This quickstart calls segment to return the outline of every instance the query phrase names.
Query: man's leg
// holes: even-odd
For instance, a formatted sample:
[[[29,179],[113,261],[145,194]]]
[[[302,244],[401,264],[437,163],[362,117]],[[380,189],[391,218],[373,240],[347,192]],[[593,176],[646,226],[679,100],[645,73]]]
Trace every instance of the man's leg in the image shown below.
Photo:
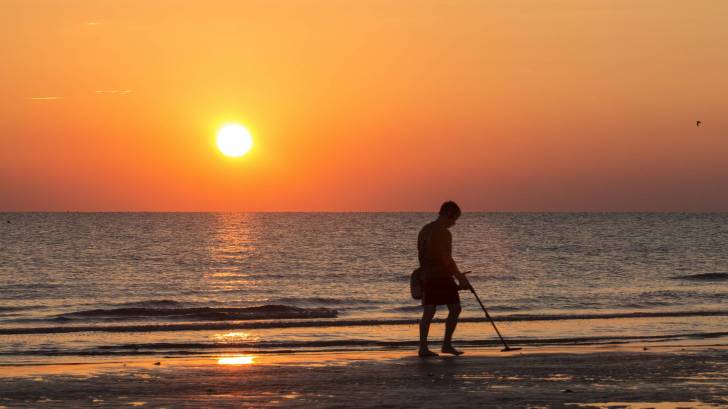
[[[448,308],[449,312],[446,322],[445,331],[445,335],[442,347],[442,353],[450,353],[456,355],[462,354],[462,352],[454,349],[452,345],[452,337],[456,327],[461,310],[461,306],[459,302],[454,304],[448,304]]]
[[[422,318],[420,322],[420,330],[419,353],[420,356],[434,356],[438,354],[429,351],[427,342],[430,325],[436,311],[436,305],[424,305]]]

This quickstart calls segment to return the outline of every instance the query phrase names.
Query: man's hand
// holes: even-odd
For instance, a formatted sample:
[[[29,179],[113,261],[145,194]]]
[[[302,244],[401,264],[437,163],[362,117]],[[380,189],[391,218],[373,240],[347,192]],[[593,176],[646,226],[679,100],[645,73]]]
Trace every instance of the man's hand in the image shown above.
[[[459,281],[459,285],[458,290],[468,290],[472,289],[472,288],[466,276],[467,274],[471,273],[471,271],[461,272],[463,279]]]

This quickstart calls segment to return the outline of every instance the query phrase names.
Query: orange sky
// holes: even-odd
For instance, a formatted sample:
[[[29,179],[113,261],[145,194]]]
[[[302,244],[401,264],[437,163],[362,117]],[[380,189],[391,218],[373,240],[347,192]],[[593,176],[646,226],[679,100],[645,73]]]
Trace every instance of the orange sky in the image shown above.
[[[289,1],[3,0],[0,11],[0,210],[317,211],[435,210],[444,199],[457,200],[466,211],[728,211],[728,5],[727,1],[387,1]],[[215,130],[225,121],[239,121],[252,131],[256,145],[248,155],[235,159],[222,156],[214,146]]]

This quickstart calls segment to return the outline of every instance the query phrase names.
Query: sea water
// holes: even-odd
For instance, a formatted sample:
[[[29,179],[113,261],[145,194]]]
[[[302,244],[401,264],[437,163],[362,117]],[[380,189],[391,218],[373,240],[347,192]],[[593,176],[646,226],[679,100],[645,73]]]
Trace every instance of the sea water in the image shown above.
[[[416,239],[419,229],[436,216],[429,213],[0,213],[0,363],[66,357],[134,355],[187,355],[252,351],[260,353],[339,349],[415,348],[420,304],[409,296],[409,275],[417,264]],[[589,214],[465,213],[452,228],[454,257],[462,271],[472,270],[471,282],[505,336],[517,345],[572,345],[671,340],[724,342],[728,333],[728,214],[619,213]],[[463,310],[455,344],[489,347],[499,342],[471,293],[460,292]],[[442,336],[442,324],[434,325],[430,337],[437,342]],[[438,318],[445,318],[448,308],[439,306]]]

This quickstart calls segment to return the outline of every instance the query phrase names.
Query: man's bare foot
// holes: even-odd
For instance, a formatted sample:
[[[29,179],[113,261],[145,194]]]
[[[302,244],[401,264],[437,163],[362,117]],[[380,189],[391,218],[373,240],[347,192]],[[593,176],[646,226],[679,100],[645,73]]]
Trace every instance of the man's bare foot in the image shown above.
[[[427,349],[428,350],[419,350],[418,352],[418,356],[421,357],[432,357],[439,356],[438,354]]]
[[[441,350],[442,353],[451,354],[456,356],[461,355],[464,353],[464,352],[457,350],[453,347],[451,346],[447,346],[449,347],[443,347]]]

